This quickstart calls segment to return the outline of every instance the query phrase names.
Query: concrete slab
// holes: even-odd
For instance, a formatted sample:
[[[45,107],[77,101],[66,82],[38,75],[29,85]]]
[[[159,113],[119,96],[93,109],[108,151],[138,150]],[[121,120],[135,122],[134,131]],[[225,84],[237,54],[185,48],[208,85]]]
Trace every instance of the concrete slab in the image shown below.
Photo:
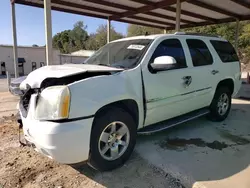
[[[250,186],[250,128],[250,101],[236,100],[234,98],[231,112],[228,118],[223,122],[210,122],[205,117],[188,122],[160,133],[148,136],[139,136],[138,143],[135,150],[140,154],[140,156],[152,164],[160,168],[169,174],[181,180],[182,184],[188,187],[199,188],[197,187],[228,188],[249,188]]]
[[[238,93],[236,97],[239,98],[247,100],[250,100],[250,84],[242,84],[241,88]]]
[[[7,80],[5,77],[0,77],[0,92],[7,92],[8,91],[8,87]]]

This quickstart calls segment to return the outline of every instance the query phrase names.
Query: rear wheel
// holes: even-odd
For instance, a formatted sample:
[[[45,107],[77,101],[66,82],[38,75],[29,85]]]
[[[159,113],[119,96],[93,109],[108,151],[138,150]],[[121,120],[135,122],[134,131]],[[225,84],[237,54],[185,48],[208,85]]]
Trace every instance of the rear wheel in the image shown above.
[[[136,129],[137,127],[131,115],[123,109],[115,107],[111,107],[113,108],[108,108],[97,116],[94,122],[92,132],[90,150],[91,148],[89,162],[91,166],[101,171],[111,170],[118,167],[122,165],[127,161],[131,154],[134,148],[136,141]]]
[[[221,121],[225,120],[229,113],[231,108],[231,94],[230,90],[226,87],[221,87],[217,89],[212,102],[210,106],[210,111],[209,118],[214,121]]]

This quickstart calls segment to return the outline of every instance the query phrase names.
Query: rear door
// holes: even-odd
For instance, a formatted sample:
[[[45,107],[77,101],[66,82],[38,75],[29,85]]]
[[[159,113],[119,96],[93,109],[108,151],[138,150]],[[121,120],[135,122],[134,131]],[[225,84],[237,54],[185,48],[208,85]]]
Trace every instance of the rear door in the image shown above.
[[[189,54],[190,60],[193,67],[192,69],[192,73],[193,83],[196,87],[195,97],[196,103],[196,107],[194,108],[198,109],[204,107],[209,106],[213,98],[215,89],[216,89],[218,82],[219,79],[220,81],[219,74],[219,65],[218,63],[212,55],[211,48],[212,47],[209,41],[205,39],[195,38],[190,38],[186,37],[186,43]]]
[[[236,95],[241,86],[241,75],[240,64],[239,59],[235,50],[233,46],[227,41],[217,40],[213,39],[215,40],[210,40],[210,41],[212,45],[215,50],[215,52],[214,52],[216,60],[220,66],[221,67],[218,67],[220,77],[220,81],[221,80],[229,78],[234,80],[234,91],[233,95]]]

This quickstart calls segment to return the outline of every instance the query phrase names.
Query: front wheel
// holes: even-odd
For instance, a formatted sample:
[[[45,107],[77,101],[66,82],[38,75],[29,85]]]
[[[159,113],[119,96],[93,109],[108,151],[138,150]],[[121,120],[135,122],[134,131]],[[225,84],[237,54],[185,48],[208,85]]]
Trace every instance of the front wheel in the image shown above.
[[[134,148],[136,141],[136,133],[137,133],[136,129],[137,127],[131,115],[123,109],[115,107],[111,107],[113,108],[108,108],[98,115],[97,116],[94,122],[91,137],[90,151],[90,155],[89,164],[98,170],[102,171],[111,170],[118,167],[122,165],[127,161],[131,154]]]
[[[210,111],[209,118],[214,121],[222,121],[226,119],[230,111],[231,107],[231,94],[230,90],[226,87],[221,87],[216,90],[216,91],[212,102],[210,106]]]

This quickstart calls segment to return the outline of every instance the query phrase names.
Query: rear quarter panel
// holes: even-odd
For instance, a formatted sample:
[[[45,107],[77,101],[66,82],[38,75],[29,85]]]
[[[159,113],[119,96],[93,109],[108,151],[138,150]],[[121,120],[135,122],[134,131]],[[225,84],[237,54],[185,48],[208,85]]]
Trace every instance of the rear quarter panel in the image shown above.
[[[239,66],[239,62],[237,61],[238,62],[223,63],[222,62],[223,66],[220,71],[222,76],[222,80],[223,79],[231,78],[234,82],[234,91],[232,95],[234,97],[238,92],[241,86],[242,81],[241,80],[241,74]]]
[[[218,54],[210,42],[211,49],[210,47],[210,49],[213,56],[214,60],[216,63],[215,67],[213,67],[217,70],[219,70],[219,76],[218,83],[222,80],[228,79],[232,79],[234,83],[234,91],[232,95],[233,96],[235,96],[238,92],[241,86],[241,74],[240,65],[239,61],[231,62],[222,62]],[[225,41],[227,40],[223,40],[221,41]]]

